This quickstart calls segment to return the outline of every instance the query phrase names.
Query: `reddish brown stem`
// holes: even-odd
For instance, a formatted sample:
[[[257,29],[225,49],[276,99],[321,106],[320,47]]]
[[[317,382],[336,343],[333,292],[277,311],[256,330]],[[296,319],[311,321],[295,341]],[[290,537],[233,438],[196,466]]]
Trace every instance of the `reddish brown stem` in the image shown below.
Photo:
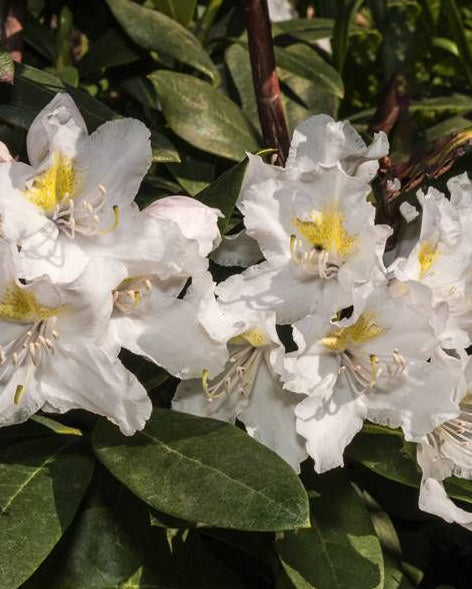
[[[4,47],[8,50],[13,60],[17,62],[21,62],[23,57],[23,31],[26,13],[26,7],[25,0],[5,0],[3,11],[2,38]]]
[[[276,67],[267,0],[246,0],[246,19],[251,63],[254,87],[256,96],[260,121],[265,145],[275,149],[278,157],[276,161],[277,165],[284,165],[287,158],[290,144],[290,136],[284,109]]]

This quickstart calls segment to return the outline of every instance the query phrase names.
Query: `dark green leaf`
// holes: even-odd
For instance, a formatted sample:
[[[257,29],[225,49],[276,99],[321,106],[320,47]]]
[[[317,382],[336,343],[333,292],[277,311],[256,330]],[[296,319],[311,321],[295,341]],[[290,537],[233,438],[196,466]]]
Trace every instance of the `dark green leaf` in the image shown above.
[[[237,199],[239,195],[248,161],[246,157],[244,160],[220,176],[209,186],[195,197],[205,204],[211,207],[217,208],[223,213],[224,218],[218,220],[220,231],[224,234],[228,229],[232,214],[234,210]]]
[[[459,8],[455,0],[443,0],[443,9],[449,24],[450,31],[457,45],[458,50],[462,59],[461,62],[464,68],[469,84],[469,89],[472,89],[472,49],[470,41],[467,37]]]
[[[122,437],[117,428],[102,420],[94,430],[92,439],[95,452],[100,460],[114,476],[153,508],[173,516],[210,526],[263,531],[304,527],[307,523],[308,509],[306,493],[294,472],[284,461],[236,427],[219,421],[192,416],[174,411],[155,408],[153,415],[143,431],[130,438]]]
[[[156,88],[163,112],[169,125],[176,134],[196,147],[205,151],[234,160],[239,161],[244,157],[246,151],[252,151],[258,148],[254,133],[247,120],[237,105],[210,85],[189,75],[160,70],[148,76]]]
[[[95,494],[75,523],[66,550],[61,556],[60,565],[49,580],[48,589],[66,589],[117,588],[142,571],[142,563],[132,543],[111,510],[99,495]],[[140,587],[137,585],[123,585],[130,587]]]
[[[192,20],[196,8],[197,0],[152,0],[157,9],[166,14],[170,17],[179,22],[185,27],[188,27]]]
[[[344,95],[344,88],[342,79],[335,69],[331,66],[312,49],[304,45],[300,51],[300,45],[294,45],[287,49],[275,48],[276,61],[278,66],[297,75],[298,76],[312,81],[316,87],[320,87],[324,90],[328,90],[341,99]]]
[[[93,471],[93,459],[88,455],[83,453],[81,441],[74,436],[50,436],[16,444],[0,451],[0,505],[2,510],[0,517],[0,586],[4,589],[15,589],[31,575],[51,551],[71,522],[88,485]]]
[[[311,517],[311,529],[284,533],[283,538],[275,542],[275,547],[280,557],[286,576],[279,580],[278,588],[293,587],[299,589],[382,589],[384,581],[384,567],[381,547],[372,524],[367,510],[341,471],[333,471],[317,478],[317,496],[310,499]]]
[[[78,68],[82,77],[91,73],[99,72],[102,69],[131,63],[140,59],[141,55],[139,50],[121,31],[114,29],[109,29],[95,42],[91,46],[87,52],[78,63]]]
[[[206,188],[215,178],[215,163],[192,154],[183,153],[181,159],[181,163],[167,165],[170,172],[189,195],[194,196]]]
[[[139,5],[129,0],[106,0],[116,19],[134,42],[145,49],[156,51],[176,60],[194,67],[209,76],[215,85],[219,84],[219,73],[198,40],[186,29],[166,15]]]
[[[349,35],[356,15],[364,0],[350,0],[338,1],[339,11],[338,17],[336,18],[332,40],[333,58],[335,64],[338,72],[342,73],[343,71],[348,49],[349,41]]]

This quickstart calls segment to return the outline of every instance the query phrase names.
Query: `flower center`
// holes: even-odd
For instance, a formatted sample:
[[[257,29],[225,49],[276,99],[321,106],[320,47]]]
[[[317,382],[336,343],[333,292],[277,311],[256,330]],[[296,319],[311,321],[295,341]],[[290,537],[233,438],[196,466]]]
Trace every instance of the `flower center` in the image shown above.
[[[341,352],[341,362],[339,370],[340,374],[344,374],[352,390],[357,394],[362,394],[368,388],[372,388],[378,383],[379,379],[383,379],[388,384],[392,379],[400,377],[403,373],[406,367],[406,361],[396,348],[391,356],[379,356],[375,354],[366,354],[361,351],[354,352],[348,351]]]
[[[231,339],[229,343],[230,347],[230,357],[224,371],[214,379],[208,382],[208,372],[205,368],[202,373],[202,386],[208,400],[221,399],[223,403],[230,395],[235,394],[235,402],[242,397],[249,398],[252,392],[260,364],[267,352],[271,347],[272,343],[261,328],[252,328]]]
[[[344,215],[335,209],[327,209],[323,211],[312,211],[309,220],[302,220],[297,218],[291,219],[300,237],[292,234],[290,244],[291,256],[295,263],[311,274],[316,274],[325,279],[333,278],[337,276],[341,258],[347,256],[351,251],[356,238],[349,236],[344,224]]]
[[[336,329],[321,339],[320,343],[333,352],[344,352],[347,348],[354,347],[361,345],[384,334],[386,330],[378,325],[376,317],[374,313],[367,312],[362,314],[354,324],[350,326]]]
[[[0,300],[0,318],[7,322],[25,325],[25,330],[18,336],[0,348],[0,386],[8,381],[17,368],[28,362],[28,367],[24,384],[18,386],[15,393],[14,400],[15,404],[19,403],[20,399],[30,380],[34,367],[39,365],[44,354],[54,352],[55,344],[58,334],[54,328],[57,318],[63,307],[46,307],[38,302],[34,293],[23,288],[12,282],[4,291]]]
[[[426,240],[421,243],[418,253],[418,260],[420,267],[420,278],[424,278],[433,265],[436,261],[439,255],[437,247],[433,245],[430,241]]]
[[[460,449],[460,453],[467,455],[466,460],[466,466],[470,468],[469,466],[472,453],[472,394],[468,393],[466,397],[460,402],[460,415],[456,418],[444,423],[437,428],[433,433],[428,436],[428,440],[436,447],[440,450],[441,442],[446,440]]]
[[[148,297],[152,290],[152,283],[149,276],[139,276],[137,277],[130,277],[122,281],[118,287],[113,292],[113,296],[114,306],[122,312],[128,315],[137,309],[143,301]]]
[[[53,162],[50,167],[35,178],[31,187],[26,190],[25,194],[28,199],[42,209],[47,213],[53,213],[56,208],[64,199],[68,199],[73,195],[77,185],[76,177],[76,173],[71,159],[56,151],[53,157]]]
[[[103,231],[100,227],[100,216],[104,211],[107,201],[107,193],[105,188],[99,184],[95,195],[88,200],[76,200],[78,184],[77,176],[72,159],[65,156],[59,152],[55,152],[52,165],[33,180],[32,186],[25,191],[25,196],[45,212],[55,223],[59,230],[72,239],[74,238],[76,233],[89,236],[106,234],[116,229],[119,221],[119,210],[117,206],[113,207],[114,217],[112,225]]]
[[[45,320],[54,316],[61,310],[61,307],[47,307],[40,304],[32,291],[27,290],[12,282],[5,289],[0,299],[0,318],[6,321],[25,324],[29,324]]]

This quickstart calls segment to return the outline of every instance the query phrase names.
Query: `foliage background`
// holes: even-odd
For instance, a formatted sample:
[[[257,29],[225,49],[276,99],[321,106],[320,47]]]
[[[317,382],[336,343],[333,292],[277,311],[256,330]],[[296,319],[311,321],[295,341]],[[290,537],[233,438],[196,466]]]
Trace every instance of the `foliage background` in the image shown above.
[[[123,354],[124,360],[148,389],[156,408],[146,431],[126,440],[113,426],[78,411],[54,420],[40,415],[22,426],[0,429],[0,588],[104,589],[109,588],[211,588],[344,589],[471,588],[472,542],[468,532],[421,513],[417,506],[419,478],[414,446],[403,441],[400,433],[368,425],[347,449],[346,468],[318,477],[308,461],[299,480],[280,459],[232,426],[168,411],[176,380],[139,358]],[[199,0],[27,0],[3,2],[2,22],[11,9],[24,9],[22,64],[13,65],[6,50],[0,54],[0,136],[15,156],[25,159],[25,132],[38,112],[60,90],[72,93],[91,131],[105,121],[121,116],[139,117],[151,128],[154,162],[138,196],[140,207],[169,194],[187,194],[224,211],[221,231],[234,231],[242,222],[233,208],[244,171],[245,152],[263,148],[250,70],[243,1]],[[290,129],[312,114],[325,113],[350,120],[363,134],[392,122],[390,166],[409,160],[424,162],[413,173],[424,184],[446,161],[449,175],[470,167],[468,129],[472,124],[472,9],[468,0],[301,0],[295,4],[300,18],[274,24],[275,52]],[[472,505],[472,484],[452,478],[447,489],[460,503]],[[446,137],[453,131],[460,140],[451,152]],[[212,263],[212,270],[219,280],[228,273]],[[441,138],[429,160],[422,155]],[[413,200],[414,190],[400,197]],[[376,195],[382,206],[381,186]]]

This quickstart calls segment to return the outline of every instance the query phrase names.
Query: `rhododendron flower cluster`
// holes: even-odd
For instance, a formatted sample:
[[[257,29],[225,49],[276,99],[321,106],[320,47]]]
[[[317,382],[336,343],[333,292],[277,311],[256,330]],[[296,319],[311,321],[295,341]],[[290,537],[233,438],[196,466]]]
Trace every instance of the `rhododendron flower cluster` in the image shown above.
[[[472,528],[472,517],[449,500],[442,483],[451,474],[472,479],[472,378],[466,348],[472,344],[472,184],[465,174],[449,181],[449,196],[432,189],[417,194],[421,217],[410,203],[402,207],[405,217],[418,226],[417,237],[385,255],[392,228],[375,222],[372,187],[382,157],[388,155],[388,139],[380,132],[368,146],[349,123],[318,114],[296,128],[285,168],[272,166],[251,153],[237,204],[245,229],[221,239],[217,224],[220,212],[185,196],[166,197],[139,211],[134,199],[152,160],[148,129],[135,119],[121,119],[107,123],[90,135],[71,97],[61,93],[37,117],[27,135],[28,164],[14,161],[3,146],[0,167],[0,324],[0,424],[21,422],[37,411],[62,412],[79,407],[107,417],[128,435],[143,427],[153,408],[144,388],[117,358],[122,347],[142,356],[181,380],[172,403],[177,410],[245,425],[247,433],[274,450],[296,470],[310,456],[318,473],[343,465],[344,450],[366,421],[402,430],[405,440],[416,443],[423,477],[420,493],[420,508]],[[233,266],[229,278],[217,284],[209,271],[208,256],[217,264]]]

